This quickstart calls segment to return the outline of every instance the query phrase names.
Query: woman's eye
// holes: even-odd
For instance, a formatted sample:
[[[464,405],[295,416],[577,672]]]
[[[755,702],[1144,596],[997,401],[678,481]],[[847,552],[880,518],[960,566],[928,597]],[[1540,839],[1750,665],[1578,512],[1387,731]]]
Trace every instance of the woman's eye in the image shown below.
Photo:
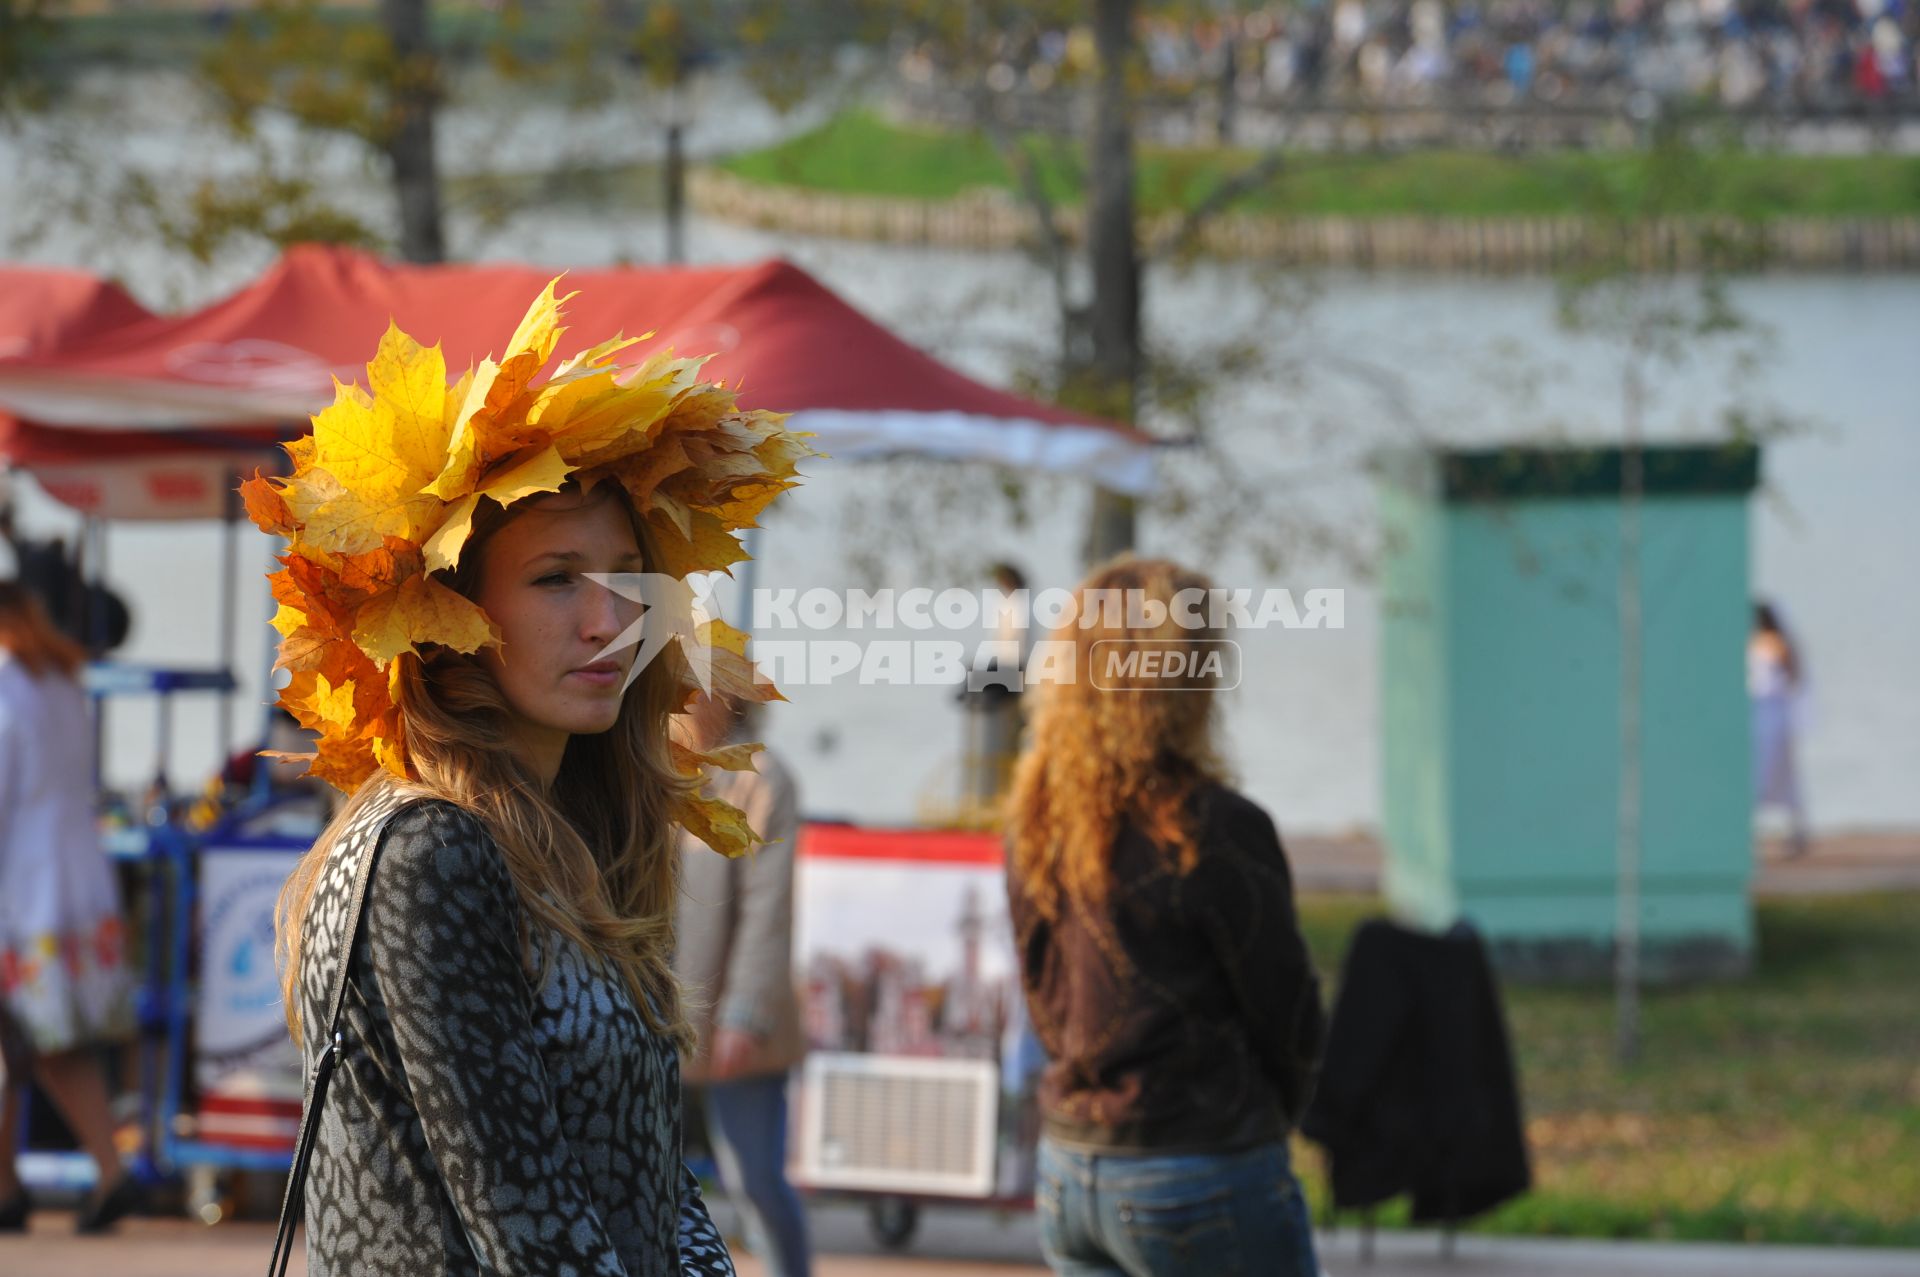
[[[536,580],[535,584],[567,584],[570,580],[570,574],[563,572],[554,572],[546,575]]]

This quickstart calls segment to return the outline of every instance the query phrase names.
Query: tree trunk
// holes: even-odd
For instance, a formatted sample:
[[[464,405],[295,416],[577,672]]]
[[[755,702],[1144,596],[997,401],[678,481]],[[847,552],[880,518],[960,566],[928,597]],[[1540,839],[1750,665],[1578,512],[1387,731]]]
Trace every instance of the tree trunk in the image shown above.
[[[663,169],[666,234],[666,261],[672,265],[685,264],[685,167],[683,126],[677,118],[668,123],[666,133],[666,151]],[[672,91],[676,96],[683,91],[677,85]],[[676,100],[675,111],[681,109]]]
[[[1134,0],[1096,0],[1093,28],[1099,65],[1091,147],[1087,240],[1093,287],[1090,320],[1092,375],[1107,413],[1132,423],[1135,418],[1140,370],[1140,267],[1136,242],[1132,119],[1126,77],[1133,54]],[[1091,563],[1135,544],[1134,499],[1103,488],[1096,492],[1082,551]]]
[[[1237,100],[1237,44],[1231,31],[1222,31],[1222,64],[1217,85],[1217,112],[1215,124],[1216,142],[1221,146],[1230,146],[1234,143]]]
[[[387,147],[399,203],[401,256],[410,262],[433,263],[444,260],[445,252],[435,147],[435,117],[439,95],[439,72],[429,33],[427,0],[381,0],[381,16],[395,56],[394,104],[397,122]]]

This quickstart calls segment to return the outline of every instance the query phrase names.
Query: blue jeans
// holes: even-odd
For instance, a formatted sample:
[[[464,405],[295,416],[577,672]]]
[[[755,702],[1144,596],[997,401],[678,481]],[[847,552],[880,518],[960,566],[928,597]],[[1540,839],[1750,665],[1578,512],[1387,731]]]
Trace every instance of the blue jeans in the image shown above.
[[[804,1208],[786,1176],[787,1126],[786,1076],[774,1075],[707,1084],[704,1093],[709,1136],[724,1186],[744,1219],[752,1248],[766,1261],[771,1277],[808,1277],[809,1255]]]
[[[1039,1147],[1036,1203],[1043,1254],[1053,1271],[1066,1277],[1317,1277],[1319,1272],[1305,1200],[1291,1169],[1285,1143],[1273,1143],[1234,1153],[1161,1156],[1091,1154],[1062,1148],[1043,1137]]]

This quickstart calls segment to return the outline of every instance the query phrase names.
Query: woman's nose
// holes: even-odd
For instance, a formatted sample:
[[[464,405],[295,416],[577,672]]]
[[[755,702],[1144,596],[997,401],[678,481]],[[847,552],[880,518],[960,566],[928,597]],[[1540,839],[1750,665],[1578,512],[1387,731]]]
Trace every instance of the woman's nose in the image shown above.
[[[602,645],[613,641],[638,612],[637,605],[623,605],[624,601],[611,589],[600,585],[587,592],[586,609],[581,619],[582,637]]]

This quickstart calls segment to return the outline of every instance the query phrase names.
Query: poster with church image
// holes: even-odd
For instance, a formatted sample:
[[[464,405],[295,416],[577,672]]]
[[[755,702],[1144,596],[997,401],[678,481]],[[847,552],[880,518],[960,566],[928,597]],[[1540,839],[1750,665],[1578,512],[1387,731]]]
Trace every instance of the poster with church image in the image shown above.
[[[822,1059],[867,1058],[867,1062],[895,1061],[900,1070],[912,1071],[911,1061],[976,1061],[992,1067],[995,1079],[991,1189],[981,1195],[1014,1200],[1030,1195],[1037,1117],[1032,1091],[1040,1055],[1028,1029],[1016,968],[1000,841],[996,836],[962,831],[884,830],[823,824],[806,826],[799,841],[796,877],[795,964],[810,1051]]]

